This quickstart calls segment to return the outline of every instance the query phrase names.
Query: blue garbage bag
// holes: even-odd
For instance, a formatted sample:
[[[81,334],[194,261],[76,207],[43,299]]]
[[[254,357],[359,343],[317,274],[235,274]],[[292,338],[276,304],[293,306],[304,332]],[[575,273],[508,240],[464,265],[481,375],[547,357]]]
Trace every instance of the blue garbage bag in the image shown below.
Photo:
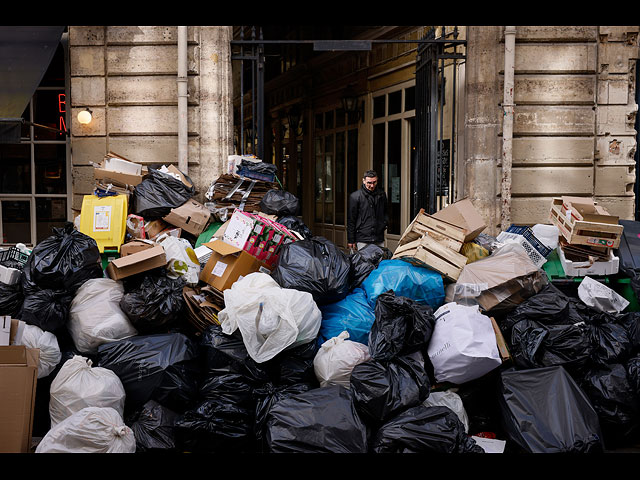
[[[361,343],[367,346],[368,342],[369,332],[375,319],[375,314],[374,309],[369,303],[366,294],[362,288],[356,288],[342,300],[334,303],[319,306],[322,314],[322,320],[318,337],[318,343],[321,344],[327,340],[337,336],[343,331],[349,332],[349,340]]]
[[[445,297],[443,279],[441,274],[425,267],[415,265],[400,259],[382,260],[376,269],[371,272],[361,285],[365,292],[370,306],[374,308],[379,295],[392,289],[396,296],[406,297],[418,303],[430,305],[435,310],[443,305]]]

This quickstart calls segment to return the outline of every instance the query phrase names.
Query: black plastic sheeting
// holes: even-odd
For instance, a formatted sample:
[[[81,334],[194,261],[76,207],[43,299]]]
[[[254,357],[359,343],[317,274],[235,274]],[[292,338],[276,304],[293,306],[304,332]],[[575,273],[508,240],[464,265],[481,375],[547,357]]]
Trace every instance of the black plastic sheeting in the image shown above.
[[[292,216],[297,215],[299,208],[299,201],[297,197],[291,193],[285,190],[271,189],[266,192],[262,198],[259,204],[260,211],[270,215],[275,215],[279,217]]]
[[[603,451],[604,444],[598,415],[587,396],[563,367],[557,366],[517,371],[513,369],[501,372],[499,403],[503,425],[509,441],[513,441],[527,453],[594,453]]]
[[[466,434],[464,425],[453,411],[443,406],[431,406],[419,405],[401,413],[381,427],[376,433],[372,443],[372,452],[377,453],[484,453],[483,449],[470,437]]]
[[[351,291],[350,278],[350,264],[349,259],[334,243],[322,237],[317,236],[312,238],[290,243],[282,247],[271,275],[281,288],[294,289],[310,293],[318,305],[333,303],[343,299]]]
[[[367,429],[357,413],[350,391],[342,386],[332,386],[323,388],[318,388],[286,398],[276,403],[271,409],[267,417],[266,440],[270,452],[277,453],[366,453],[368,448],[367,441]]]
[[[189,200],[195,193],[195,188],[192,181],[188,176],[183,174],[185,179],[193,186],[188,187],[180,180],[170,175],[153,168],[149,168],[147,176],[134,188],[133,197],[133,211],[147,220],[157,219],[165,216],[170,213],[171,209],[179,207]]]

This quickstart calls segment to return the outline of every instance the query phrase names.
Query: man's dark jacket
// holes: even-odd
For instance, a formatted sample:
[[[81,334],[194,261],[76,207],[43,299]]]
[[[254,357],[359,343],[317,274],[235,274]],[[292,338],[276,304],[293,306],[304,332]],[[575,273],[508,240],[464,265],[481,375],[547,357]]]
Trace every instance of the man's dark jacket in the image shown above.
[[[348,243],[355,243],[359,242],[368,243],[379,243],[384,241],[384,233],[387,227],[387,200],[386,193],[377,187],[372,193],[363,185],[360,189],[352,193],[349,198],[347,225],[347,239]]]

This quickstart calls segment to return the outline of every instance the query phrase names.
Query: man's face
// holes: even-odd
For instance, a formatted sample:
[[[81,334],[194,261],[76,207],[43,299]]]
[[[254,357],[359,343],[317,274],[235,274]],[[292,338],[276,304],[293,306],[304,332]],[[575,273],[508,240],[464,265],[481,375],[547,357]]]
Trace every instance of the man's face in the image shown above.
[[[366,177],[363,179],[363,183],[365,186],[369,191],[373,191],[375,190],[377,186],[378,178],[376,177]]]

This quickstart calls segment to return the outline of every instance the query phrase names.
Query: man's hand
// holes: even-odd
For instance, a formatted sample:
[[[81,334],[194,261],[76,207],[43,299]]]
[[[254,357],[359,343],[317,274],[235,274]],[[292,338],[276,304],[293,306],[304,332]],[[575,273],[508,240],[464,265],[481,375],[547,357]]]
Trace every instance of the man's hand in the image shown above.
[[[351,250],[356,250],[356,244],[354,243],[348,243],[348,248]]]

